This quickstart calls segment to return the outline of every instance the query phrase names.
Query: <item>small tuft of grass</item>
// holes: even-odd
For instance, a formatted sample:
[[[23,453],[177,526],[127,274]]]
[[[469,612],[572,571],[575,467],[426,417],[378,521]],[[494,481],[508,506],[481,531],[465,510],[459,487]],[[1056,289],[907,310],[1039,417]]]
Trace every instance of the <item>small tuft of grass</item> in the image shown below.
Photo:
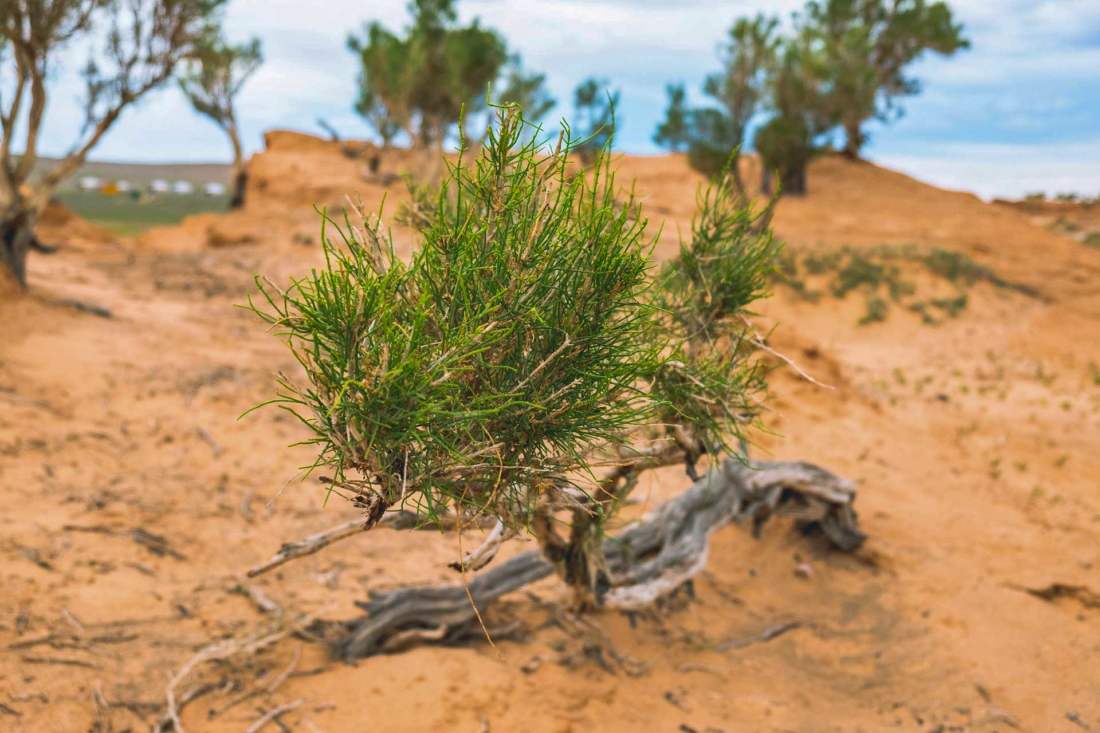
[[[1038,292],[1028,286],[1006,280],[987,267],[976,262],[963,253],[942,248],[922,249],[912,246],[882,246],[859,248],[848,246],[831,251],[807,253],[801,256],[789,251],[785,255],[776,279],[781,284],[788,286],[804,299],[817,302],[824,292],[840,300],[852,293],[862,293],[866,308],[858,323],[866,325],[886,320],[891,304],[900,305],[919,315],[925,323],[933,325],[958,317],[969,305],[968,290],[980,283],[1038,298]],[[955,291],[954,295],[916,299],[918,286],[904,275],[903,268],[907,264],[917,266],[933,277],[950,285]],[[810,281],[823,279],[823,288],[815,290]]]

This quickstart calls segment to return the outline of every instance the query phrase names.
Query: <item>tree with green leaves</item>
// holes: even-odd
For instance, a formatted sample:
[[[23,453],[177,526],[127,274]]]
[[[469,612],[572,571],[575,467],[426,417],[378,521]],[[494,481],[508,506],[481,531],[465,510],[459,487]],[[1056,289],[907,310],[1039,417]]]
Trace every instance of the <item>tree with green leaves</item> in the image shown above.
[[[863,124],[871,117],[886,118],[899,111],[898,97],[919,92],[919,83],[905,74],[905,69],[927,50],[949,55],[968,45],[945,2],[937,0],[810,0],[803,13],[794,15],[794,33],[779,36],[777,20],[763,15],[739,19],[731,29],[723,53],[723,70],[706,78],[703,90],[717,105],[687,110],[689,160],[695,168],[711,177],[721,174],[732,157],[731,180],[738,190],[744,192],[736,162],[751,121],[760,114],[768,115],[755,132],[754,144],[763,161],[765,190],[770,190],[771,174],[777,174],[784,194],[805,194],[807,164],[824,146],[824,136],[839,124],[845,131],[845,154],[856,158],[865,139]]]
[[[263,62],[260,40],[255,38],[244,44],[236,45],[226,42],[215,27],[198,43],[178,74],[178,82],[181,90],[196,111],[216,124],[229,137],[232,153],[232,189],[230,207],[240,208],[244,202],[247,178],[236,110],[236,99],[243,85]]]
[[[712,112],[698,115],[691,145],[693,162],[710,175],[717,175],[728,159],[732,179],[738,191],[744,192],[738,162],[749,123],[766,99],[767,87],[780,42],[776,33],[778,22],[776,18],[759,14],[755,17],[738,19],[731,28],[722,51],[723,70],[706,78],[703,91],[716,102],[725,119],[720,121]]]
[[[198,42],[205,38],[223,0],[135,0],[125,3],[96,0],[2,0],[0,6],[0,130],[0,277],[9,277],[25,288],[27,252],[36,246],[35,225],[38,216],[60,183],[75,172],[125,110],[171,79],[179,63],[193,53]],[[55,76],[61,51],[71,44],[88,45],[91,58],[83,70],[85,85],[83,125],[68,152],[47,172],[36,178],[32,176],[39,161],[39,147],[48,98],[48,82]]]
[[[355,103],[355,109],[375,131],[381,140],[383,147],[390,147],[395,137],[403,131],[408,132],[412,140],[411,119],[412,115],[406,80],[409,70],[406,60],[406,42],[376,22],[371,22],[364,30],[363,38],[348,36],[348,48],[358,55],[360,66],[359,95]]]
[[[605,79],[590,77],[579,83],[574,92],[574,117],[573,126],[574,138],[578,141],[574,147],[579,156],[587,163],[591,163],[597,158],[600,151],[610,147],[613,142],[616,125],[616,112],[620,99],[620,91],[609,91],[609,82]]]
[[[712,107],[700,107],[690,111],[690,122],[687,156],[691,167],[713,180],[720,177],[729,182],[739,194],[744,195],[744,188],[739,172],[734,173],[740,156],[741,136],[731,117],[722,110]],[[725,177],[727,170],[730,175]]]
[[[453,0],[414,0],[409,5],[413,20],[403,35],[393,33],[377,23],[368,24],[361,37],[349,36],[348,47],[360,60],[359,96],[355,108],[374,128],[385,145],[389,145],[400,130],[414,146],[441,149],[463,114],[474,115],[485,109],[487,88],[498,79],[509,58],[505,42],[496,31],[482,27],[477,20],[465,26],[459,24]]]
[[[906,74],[906,69],[928,51],[948,56],[970,46],[947,4],[936,0],[810,0],[800,23],[823,58],[833,114],[845,133],[844,154],[856,159],[867,138],[862,125],[871,118],[886,120],[901,112],[898,98],[919,93],[920,81]]]
[[[655,139],[659,142],[667,136],[666,125],[679,130],[679,141],[687,147],[689,163],[697,170],[712,178],[724,177],[742,197],[745,191],[738,163],[750,121],[761,109],[767,98],[769,80],[781,41],[776,33],[778,20],[760,13],[755,17],[738,19],[730,29],[721,53],[723,69],[705,78],[702,92],[714,102],[708,106],[685,109],[682,87],[669,86],[670,107]]]
[[[690,138],[689,111],[686,104],[686,91],[683,83],[666,85],[666,92],[668,99],[668,104],[663,121],[659,123],[653,137],[654,143],[673,152],[680,152],[686,149]]]
[[[767,193],[771,191],[770,181],[773,174],[778,177],[781,193],[803,196],[807,191],[807,168],[813,157],[823,150],[822,137],[834,126],[821,56],[801,34],[783,41],[773,73],[769,76],[768,107],[771,117],[755,132],[754,145],[761,158],[763,179],[762,188]]]
[[[568,132],[549,150],[526,134],[526,124],[512,107],[503,108],[476,160],[456,162],[418,222],[420,245],[407,262],[397,257],[377,214],[324,239],[325,266],[285,288],[260,280],[262,300],[256,310],[287,342],[303,369],[303,378],[283,377],[277,403],[295,413],[311,433],[327,493],[350,500],[364,514],[360,521],[283,547],[273,559],[249,572],[252,576],[398,515],[429,527],[495,525],[485,543],[455,563],[463,573],[487,565],[504,539],[524,531],[535,537],[540,548],[470,582],[467,588],[409,592],[380,601],[386,608],[348,638],[344,654],[357,657],[382,648],[385,636],[435,628],[444,639],[493,597],[554,571],[567,583],[578,608],[639,605],[671,590],[699,571],[713,527],[752,512],[758,521],[796,495],[801,510],[834,530],[837,544],[859,545],[849,486],[829,475],[782,464],[749,468],[741,448],[761,409],[766,370],[757,350],[764,346],[745,318],[751,304],[766,293],[780,245],[724,183],[703,191],[691,235],[676,258],[656,270],[648,259],[653,237],[632,201],[622,202],[606,149],[598,152],[588,175],[573,175],[570,159],[577,141]],[[697,480],[697,461],[714,459],[716,468],[647,532],[609,547],[604,528],[646,470],[679,463]],[[804,487],[828,484],[833,500]]]

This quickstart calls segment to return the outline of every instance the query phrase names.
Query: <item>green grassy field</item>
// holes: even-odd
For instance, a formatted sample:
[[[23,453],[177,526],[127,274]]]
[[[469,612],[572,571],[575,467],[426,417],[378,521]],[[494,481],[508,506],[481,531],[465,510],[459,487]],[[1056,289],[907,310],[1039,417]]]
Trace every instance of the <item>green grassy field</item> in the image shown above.
[[[107,196],[97,192],[85,192],[74,190],[59,191],[56,197],[60,202],[80,216],[120,236],[134,235],[154,226],[177,223],[187,215],[212,211],[225,211],[228,206],[229,196],[212,197],[201,194],[163,194],[136,200],[125,194]]]

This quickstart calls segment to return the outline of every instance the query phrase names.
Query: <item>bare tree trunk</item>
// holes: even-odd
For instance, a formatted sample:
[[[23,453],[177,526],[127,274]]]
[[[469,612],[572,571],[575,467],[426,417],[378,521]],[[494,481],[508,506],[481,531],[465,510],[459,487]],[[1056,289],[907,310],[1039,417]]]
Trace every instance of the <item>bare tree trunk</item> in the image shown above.
[[[845,121],[843,126],[845,131],[845,145],[843,151],[843,155],[852,160],[858,160],[864,139],[861,129],[861,120],[857,119],[850,119]]]
[[[244,206],[248,177],[247,168],[242,164],[234,166],[232,186],[232,192],[229,204],[231,209],[239,209]]]
[[[226,130],[233,148],[233,174],[231,199],[229,205],[231,209],[238,209],[244,206],[248,175],[244,161],[243,152],[238,131],[234,125]]]
[[[761,159],[761,194],[765,196],[772,196],[772,172],[764,163],[763,159]]]
[[[33,210],[22,208],[12,208],[0,220],[0,263],[13,278],[20,288],[26,288],[26,257],[35,242],[34,228],[36,216]]]
[[[572,592],[572,606],[579,611],[592,610],[602,605],[603,599],[611,585],[602,545],[602,538],[598,520],[588,508],[573,509],[568,541],[560,535],[553,526],[555,519],[550,512],[538,512],[532,521],[532,529],[543,556]]]
[[[808,161],[788,165],[782,169],[780,173],[782,195],[802,196],[807,193],[807,176],[806,176]]]
[[[676,428],[664,439],[642,450],[632,451],[620,450],[619,461],[615,468],[602,478],[591,494],[579,499],[570,499],[568,507],[571,514],[568,541],[555,531],[553,512],[555,508],[552,494],[537,508],[532,521],[532,531],[545,558],[572,592],[572,605],[576,611],[588,611],[604,605],[605,597],[612,587],[612,580],[604,550],[603,519],[611,507],[629,494],[643,471],[665,465],[684,464],[691,479],[697,479],[695,464],[700,456],[701,447],[684,429]]]

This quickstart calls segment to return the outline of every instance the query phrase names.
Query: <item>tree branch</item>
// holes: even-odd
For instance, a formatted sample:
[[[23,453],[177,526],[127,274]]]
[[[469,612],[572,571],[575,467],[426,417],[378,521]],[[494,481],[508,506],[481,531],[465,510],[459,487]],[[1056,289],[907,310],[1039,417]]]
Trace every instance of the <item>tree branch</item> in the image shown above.
[[[10,106],[6,111],[0,110],[0,128],[3,134],[3,138],[0,142],[0,164],[8,184],[14,193],[18,192],[19,181],[16,176],[16,172],[11,160],[11,144],[20,112],[28,78],[26,67],[17,49],[13,54],[15,59],[17,70],[17,80]]]
[[[748,465],[729,459],[686,491],[603,543],[613,586],[604,597],[606,607],[630,609],[646,605],[694,577],[706,564],[710,534],[731,522],[751,521],[754,534],[774,514],[792,516],[802,527],[818,526],[832,545],[843,551],[854,551],[864,542],[853,507],[855,488],[850,482],[812,464],[797,462],[761,462]],[[553,574],[553,566],[536,550],[521,554],[462,585],[410,587],[372,594],[367,602],[359,604],[368,614],[349,625],[349,634],[337,644],[336,652],[349,660],[392,649],[396,640],[445,641],[466,635],[476,623],[475,609],[482,612],[499,597]]]
[[[20,184],[28,178],[37,160],[37,143],[46,104],[45,78],[45,68],[37,68],[32,64],[29,72],[30,82],[31,101],[26,122],[26,134],[23,152],[15,169],[14,178]]]
[[[482,569],[494,559],[501,546],[508,540],[515,536],[515,531],[507,528],[502,522],[497,521],[490,533],[478,547],[468,553],[459,561],[454,562],[449,565],[452,569],[462,572],[475,571]]]
[[[379,521],[373,522],[366,518],[362,518],[340,524],[296,541],[284,543],[270,559],[248,570],[246,574],[249,578],[263,574],[288,562],[317,553],[322,549],[339,541],[372,529],[376,525],[396,529],[412,529],[420,527],[434,529],[452,529],[458,526],[457,518],[445,518],[436,524],[419,525],[416,513],[400,510],[385,514]],[[479,519],[465,521],[462,525],[467,528],[485,528],[489,525],[485,521]]]
[[[278,551],[267,561],[251,568],[246,573],[247,577],[252,578],[267,572],[292,560],[314,554],[331,544],[351,536],[367,531],[372,525],[362,519],[357,519],[322,531],[297,541],[284,543]]]

